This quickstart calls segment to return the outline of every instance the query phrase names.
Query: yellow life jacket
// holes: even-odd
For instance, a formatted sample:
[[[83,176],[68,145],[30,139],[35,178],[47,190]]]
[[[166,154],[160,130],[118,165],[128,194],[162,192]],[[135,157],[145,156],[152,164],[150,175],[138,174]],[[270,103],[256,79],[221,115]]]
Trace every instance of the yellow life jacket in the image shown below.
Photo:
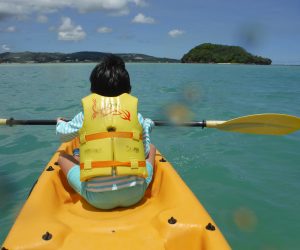
[[[143,177],[147,177],[143,140],[143,130],[138,120],[138,116],[137,109],[138,99],[126,93],[116,97],[105,97],[93,93],[82,99],[83,110],[84,114],[84,119],[82,127],[79,131],[80,147],[80,180],[85,181],[91,178],[99,176],[126,175],[138,175]]]

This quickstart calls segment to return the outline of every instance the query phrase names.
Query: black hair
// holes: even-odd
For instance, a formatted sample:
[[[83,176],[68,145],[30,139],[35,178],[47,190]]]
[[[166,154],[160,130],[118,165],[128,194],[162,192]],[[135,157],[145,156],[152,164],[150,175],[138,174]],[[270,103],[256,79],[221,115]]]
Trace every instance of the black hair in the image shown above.
[[[104,96],[109,96],[111,97],[120,95],[124,93],[130,93],[131,90],[130,79],[129,75],[125,67],[125,63],[124,63],[123,59],[118,56],[110,54],[105,57],[103,61],[95,67],[91,73],[90,78],[91,88],[91,92]]]

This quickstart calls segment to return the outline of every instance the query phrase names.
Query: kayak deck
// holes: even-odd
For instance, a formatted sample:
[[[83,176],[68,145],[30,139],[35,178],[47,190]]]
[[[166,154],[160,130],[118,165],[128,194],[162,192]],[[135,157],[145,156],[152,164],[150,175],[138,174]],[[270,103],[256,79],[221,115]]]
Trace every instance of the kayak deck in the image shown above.
[[[119,208],[111,210],[100,210],[92,207],[69,186],[59,166],[55,165],[60,152],[71,153],[73,149],[79,143],[75,140],[69,143],[63,143],[54,155],[38,180],[29,197],[22,209],[15,223],[3,244],[3,249],[73,249],[108,249],[128,249],[132,250],[149,249],[157,250],[164,249],[187,249],[191,250],[198,249],[231,249],[214,222],[190,190],[169,163],[162,160],[161,154],[157,151],[155,162],[154,179],[147,191],[145,197],[135,206],[128,208]]]

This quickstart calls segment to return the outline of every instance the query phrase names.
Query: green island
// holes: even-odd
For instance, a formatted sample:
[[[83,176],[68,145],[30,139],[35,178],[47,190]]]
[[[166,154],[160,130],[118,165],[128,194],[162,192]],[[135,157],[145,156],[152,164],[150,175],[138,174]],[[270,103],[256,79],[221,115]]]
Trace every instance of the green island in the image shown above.
[[[192,49],[186,54],[182,57],[181,62],[184,63],[223,63],[250,64],[269,65],[273,62],[271,59],[253,55],[241,47],[237,46],[220,45],[218,44],[205,43],[197,46]]]

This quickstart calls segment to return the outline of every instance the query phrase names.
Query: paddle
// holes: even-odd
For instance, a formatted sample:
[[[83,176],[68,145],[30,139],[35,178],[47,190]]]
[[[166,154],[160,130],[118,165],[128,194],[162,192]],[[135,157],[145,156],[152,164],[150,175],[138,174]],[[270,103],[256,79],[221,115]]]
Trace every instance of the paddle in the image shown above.
[[[227,121],[201,121],[185,122],[177,123],[166,121],[162,121],[154,120],[155,126],[182,126],[215,128],[224,131],[244,133],[254,134],[277,135],[283,135],[291,133],[296,131],[300,129],[300,119],[299,117],[283,114],[276,114],[257,114],[246,116],[240,117]],[[56,125],[56,120],[15,120],[12,118],[10,119],[0,119],[0,125],[10,125],[8,126],[17,125]]]

